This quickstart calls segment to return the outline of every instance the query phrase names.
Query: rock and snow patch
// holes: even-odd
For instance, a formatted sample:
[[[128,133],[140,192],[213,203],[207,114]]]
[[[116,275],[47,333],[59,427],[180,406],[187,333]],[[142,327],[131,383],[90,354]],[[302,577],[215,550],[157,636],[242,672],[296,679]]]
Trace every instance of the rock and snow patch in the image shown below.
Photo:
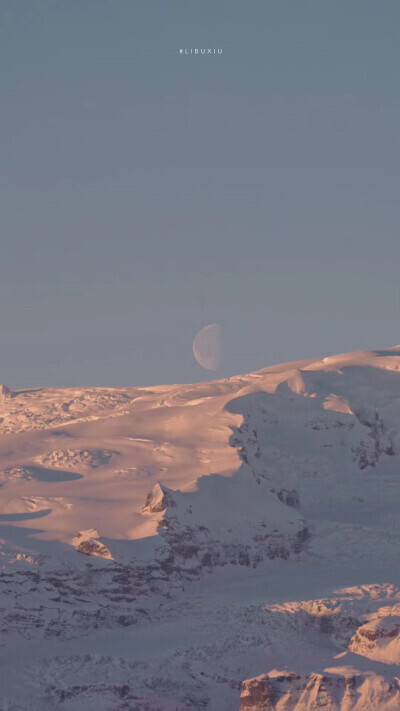
[[[6,480],[20,479],[29,480],[34,478],[31,470],[29,466],[11,466],[2,471],[0,476]]]
[[[298,674],[294,672],[277,671],[244,681],[242,687],[240,711],[311,711],[311,709],[329,709],[329,711],[379,711],[396,711],[400,706],[400,684],[397,678],[389,679],[377,674],[364,674],[344,669],[337,669],[330,673],[322,673]]]
[[[256,481],[247,467],[243,467],[237,474],[229,478],[213,475],[201,478],[197,483],[197,490],[193,492],[172,491],[158,483],[148,497],[144,511],[163,512],[163,516],[159,523],[160,534],[168,544],[169,556],[163,565],[171,572],[175,570],[190,570],[198,573],[204,568],[217,567],[228,563],[256,567],[268,559],[281,558],[286,559],[302,550],[309,534],[305,520],[298,511],[293,508],[299,501],[294,492],[278,492],[282,495],[276,497],[265,480]]]
[[[68,449],[64,450],[58,449],[39,456],[35,460],[40,464],[51,467],[70,468],[90,468],[95,469],[102,466],[108,465],[111,459],[114,455],[118,455],[118,452],[108,450],[98,449],[91,450],[85,449],[80,450]]]
[[[111,388],[41,388],[11,391],[5,385],[0,395],[0,433],[5,434],[15,432],[49,429],[66,423],[83,422],[117,416],[129,410],[130,405],[140,391],[134,388],[115,389]]]
[[[173,509],[176,505],[172,491],[158,482],[157,482],[148,494],[145,505],[141,508],[143,513],[158,513],[163,511],[168,507]]]
[[[81,531],[73,538],[72,543],[78,552],[88,555],[102,558],[110,560],[114,560],[114,559],[109,549],[102,543],[98,540],[100,537],[100,533],[95,529],[90,529],[85,531]]]

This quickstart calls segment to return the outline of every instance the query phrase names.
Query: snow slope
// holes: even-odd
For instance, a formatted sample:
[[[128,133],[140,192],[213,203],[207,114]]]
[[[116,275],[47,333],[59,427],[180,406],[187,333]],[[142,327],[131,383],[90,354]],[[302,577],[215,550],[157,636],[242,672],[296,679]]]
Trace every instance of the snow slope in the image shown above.
[[[270,367],[255,373],[207,383],[146,388],[81,388],[16,390],[0,387],[0,662],[0,709],[150,709],[234,711],[337,709],[400,709],[398,678],[400,670],[400,573],[397,568],[400,534],[400,372],[400,346],[382,351],[361,352]]]

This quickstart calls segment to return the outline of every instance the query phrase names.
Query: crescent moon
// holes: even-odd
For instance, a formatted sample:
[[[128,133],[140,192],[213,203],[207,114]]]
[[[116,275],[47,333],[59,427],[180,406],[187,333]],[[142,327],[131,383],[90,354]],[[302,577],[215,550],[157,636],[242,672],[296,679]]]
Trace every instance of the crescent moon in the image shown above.
[[[220,365],[222,354],[222,329],[220,325],[216,323],[210,324],[202,328],[196,335],[193,341],[193,353],[196,360],[203,368],[212,371],[216,371]]]

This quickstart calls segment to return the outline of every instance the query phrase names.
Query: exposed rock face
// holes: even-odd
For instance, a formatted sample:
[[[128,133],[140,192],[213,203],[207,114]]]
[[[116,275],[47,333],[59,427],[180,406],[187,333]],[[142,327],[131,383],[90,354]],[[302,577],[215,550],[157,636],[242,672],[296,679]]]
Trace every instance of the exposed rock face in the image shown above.
[[[158,482],[148,494],[145,505],[142,509],[142,512],[156,513],[164,511],[168,507],[172,508],[176,506],[176,504],[174,500],[172,491]]]
[[[243,681],[240,699],[240,711],[272,711],[274,708],[274,703],[273,699],[274,695],[273,689],[269,677],[266,675],[259,675],[258,677]]]
[[[364,711],[375,709],[381,711],[394,711],[400,707],[400,684],[397,678],[390,681],[379,675],[352,674],[339,669],[335,672],[325,674],[315,673],[307,675],[283,672],[276,672],[244,681],[242,687],[240,711],[307,711],[322,709],[333,711]]]
[[[290,490],[282,489],[277,492],[278,499],[287,505],[293,507],[298,508],[300,504],[299,499],[299,495],[295,489]]]
[[[9,399],[12,395],[11,391],[10,390],[6,385],[2,384],[0,384],[0,399]]]
[[[358,446],[354,447],[354,461],[357,462],[360,469],[365,469],[368,467],[375,467],[382,455],[394,456],[395,453],[393,441],[382,419],[377,411],[372,416],[359,413],[355,413],[360,423],[370,429],[369,430],[367,437],[362,439]]]
[[[375,618],[360,626],[351,640],[349,645],[349,649],[357,654],[361,654],[369,658],[388,663],[400,664],[400,622],[399,609],[392,610],[388,610],[389,616]],[[397,612],[397,614],[389,614],[392,612]]]
[[[354,641],[363,638],[374,644],[375,643],[381,640],[388,640],[399,636],[400,632],[400,616],[391,616],[389,617],[379,618],[367,623],[359,628],[354,638]],[[353,640],[351,644],[354,644]]]

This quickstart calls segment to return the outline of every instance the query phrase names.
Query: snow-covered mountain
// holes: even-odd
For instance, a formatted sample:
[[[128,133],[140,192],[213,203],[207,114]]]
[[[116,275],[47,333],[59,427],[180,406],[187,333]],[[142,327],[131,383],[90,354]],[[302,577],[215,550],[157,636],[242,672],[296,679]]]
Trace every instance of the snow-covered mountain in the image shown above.
[[[145,388],[0,389],[0,662],[0,710],[120,711],[127,709],[178,711],[273,711],[400,709],[400,574],[398,563],[400,536],[400,346],[387,350],[356,353],[279,365],[251,374],[206,383]]]

